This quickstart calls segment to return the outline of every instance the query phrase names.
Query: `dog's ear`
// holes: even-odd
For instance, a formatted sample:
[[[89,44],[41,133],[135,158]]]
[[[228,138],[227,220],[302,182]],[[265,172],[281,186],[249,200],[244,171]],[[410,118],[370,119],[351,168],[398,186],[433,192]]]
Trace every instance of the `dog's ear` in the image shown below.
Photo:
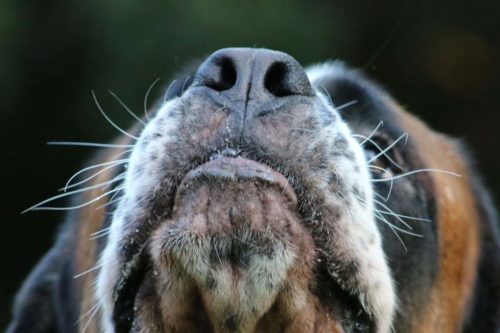
[[[63,232],[54,246],[41,260],[25,282],[15,298],[12,320],[5,333],[29,333],[76,332],[78,327],[75,323],[78,311],[78,302],[74,294],[75,282],[73,278],[74,270],[69,250],[72,245],[68,238],[71,234],[72,227],[67,222]]]
[[[13,312],[13,319],[6,333],[26,333],[31,332],[35,333],[52,332],[56,331],[55,323],[56,319],[55,312],[55,307],[53,302],[54,288],[57,279],[58,263],[58,254],[52,249],[43,259],[25,282],[23,286],[16,297]]]

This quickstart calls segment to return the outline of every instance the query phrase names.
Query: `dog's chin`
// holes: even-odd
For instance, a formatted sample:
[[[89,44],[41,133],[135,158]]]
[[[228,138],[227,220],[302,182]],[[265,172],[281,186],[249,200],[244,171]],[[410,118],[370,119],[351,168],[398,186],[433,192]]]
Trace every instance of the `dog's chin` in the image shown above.
[[[299,212],[296,195],[285,177],[268,166],[248,159],[221,157],[203,164],[186,175],[177,189],[172,215],[153,232],[147,245],[137,257],[141,259],[131,263],[133,273],[127,277],[125,287],[120,288],[115,303],[115,325],[128,332],[131,326],[142,328],[133,332],[141,332],[146,326],[148,332],[313,332],[319,327],[328,332],[343,332],[337,320],[320,308],[314,285],[319,257],[315,250],[313,239]],[[126,303],[132,298],[136,304]]]
[[[155,284],[160,296],[160,309],[174,309],[164,314],[164,323],[175,323],[177,329],[192,330],[179,323],[179,318],[190,318],[199,325],[200,311],[216,332],[232,331],[245,332],[255,330],[263,316],[278,300],[285,289],[290,288],[301,290],[307,282],[307,276],[302,276],[293,270],[305,270],[312,260],[311,239],[300,221],[295,194],[284,176],[264,165],[247,159],[222,157],[204,164],[188,173],[178,187],[172,217],[153,233],[150,249],[153,269],[156,273]]]

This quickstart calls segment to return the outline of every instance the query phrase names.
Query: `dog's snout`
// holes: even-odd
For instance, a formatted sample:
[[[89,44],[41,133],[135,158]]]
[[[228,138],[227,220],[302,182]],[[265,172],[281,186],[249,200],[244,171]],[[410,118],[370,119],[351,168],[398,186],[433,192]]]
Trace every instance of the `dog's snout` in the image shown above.
[[[207,87],[218,92],[233,101],[251,99],[264,102],[271,99],[297,95],[310,96],[314,94],[311,85],[303,68],[297,61],[286,53],[263,49],[239,48],[221,49],[213,54],[199,67],[195,80],[195,85]]]

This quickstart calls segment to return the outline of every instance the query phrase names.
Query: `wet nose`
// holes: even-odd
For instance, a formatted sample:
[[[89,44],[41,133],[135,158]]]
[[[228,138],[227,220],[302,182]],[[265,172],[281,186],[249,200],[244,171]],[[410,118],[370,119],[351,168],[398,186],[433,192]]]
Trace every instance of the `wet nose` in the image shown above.
[[[203,86],[218,92],[231,100],[239,100],[264,102],[270,99],[282,98],[299,95],[306,96],[314,95],[313,89],[303,68],[294,58],[287,54],[282,52],[264,49],[242,48],[230,48],[217,51],[204,61],[197,71],[194,84],[198,86]]]

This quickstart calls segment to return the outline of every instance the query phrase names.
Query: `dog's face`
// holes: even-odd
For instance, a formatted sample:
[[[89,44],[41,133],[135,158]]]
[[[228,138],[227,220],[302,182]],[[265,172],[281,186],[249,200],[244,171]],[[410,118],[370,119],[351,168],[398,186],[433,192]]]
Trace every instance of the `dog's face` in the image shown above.
[[[217,52],[202,64],[189,88],[179,97],[167,102],[145,126],[132,151],[124,185],[123,196],[114,214],[108,243],[104,252],[97,293],[102,296],[106,328],[111,331],[112,324],[107,318],[118,318],[118,326],[129,326],[116,313],[130,312],[132,306],[149,310],[135,312],[141,323],[151,308],[174,309],[160,312],[156,331],[192,331],[201,318],[217,332],[243,332],[287,330],[300,332],[339,328],[343,321],[359,316],[364,325],[387,333],[395,309],[396,299],[393,280],[385,258],[381,234],[377,226],[369,164],[361,145],[326,95],[311,85],[305,72],[294,59],[282,53],[264,50],[230,49]],[[140,297],[144,289],[155,289],[158,297],[153,300]],[[122,301],[130,297],[130,288],[139,293],[134,304],[122,305]],[[148,269],[140,273],[136,271],[143,260],[149,261]],[[136,274],[142,275],[139,282],[134,278],[133,287],[127,281]],[[376,124],[366,124],[366,130],[374,130]]]
[[[95,213],[85,216],[91,225],[79,227],[75,258],[80,271],[88,270],[89,256],[98,262],[96,269],[82,277],[80,315],[98,317],[100,322],[84,328],[114,332],[345,332],[460,332],[475,311],[472,305],[477,282],[482,238],[479,227],[483,218],[475,187],[455,143],[431,130],[401,109],[387,94],[357,73],[334,62],[304,70],[293,58],[283,53],[269,50],[236,48],[217,51],[200,66],[190,82],[174,85],[169,97],[150,118],[143,119],[122,146],[108,153],[109,158],[126,155],[126,169],[96,180],[95,188],[115,184],[111,192],[119,195],[107,206],[111,219]],[[98,232],[102,236],[89,242],[89,234]],[[93,297],[89,286],[96,279]]]

